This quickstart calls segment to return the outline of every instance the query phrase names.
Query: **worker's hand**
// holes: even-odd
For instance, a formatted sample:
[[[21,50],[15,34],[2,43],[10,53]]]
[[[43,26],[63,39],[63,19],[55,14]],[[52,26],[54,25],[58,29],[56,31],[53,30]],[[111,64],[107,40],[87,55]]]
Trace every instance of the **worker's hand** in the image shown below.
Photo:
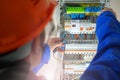
[[[116,18],[117,16],[113,9],[111,8],[104,7],[106,8],[103,8],[102,12],[106,11],[110,11],[111,12],[115,15]]]
[[[50,38],[50,40],[49,38],[47,43],[49,46],[51,51],[53,51],[58,47],[63,46],[63,43],[62,43],[60,38]]]

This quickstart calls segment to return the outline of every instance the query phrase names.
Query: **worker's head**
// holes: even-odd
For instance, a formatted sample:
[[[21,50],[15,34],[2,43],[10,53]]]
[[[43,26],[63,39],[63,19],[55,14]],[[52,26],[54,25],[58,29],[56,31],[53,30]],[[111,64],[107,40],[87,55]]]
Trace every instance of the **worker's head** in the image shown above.
[[[40,40],[41,40],[39,36],[44,34],[44,28],[47,23],[48,23],[51,18],[51,16],[53,12],[55,5],[55,3],[51,0],[0,0],[0,55],[8,55],[11,52],[11,55],[13,55],[12,54],[17,56],[16,58],[20,57],[18,56],[24,57],[28,55],[29,53],[33,52],[37,52],[38,45],[39,46],[43,46],[39,44],[43,42],[40,42]],[[37,51],[30,51],[31,47],[34,48],[32,49]],[[24,51],[26,51],[26,54],[25,53]],[[17,54],[16,53],[19,53],[19,55]],[[24,54],[22,52],[23,50]],[[26,50],[25,49],[26,47]],[[21,56],[22,55],[24,56]]]

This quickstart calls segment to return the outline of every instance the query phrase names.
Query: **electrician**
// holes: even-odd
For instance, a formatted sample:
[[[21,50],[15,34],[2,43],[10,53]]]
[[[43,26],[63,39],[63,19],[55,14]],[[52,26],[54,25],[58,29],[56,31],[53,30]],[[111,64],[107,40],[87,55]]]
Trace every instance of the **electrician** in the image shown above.
[[[60,46],[61,44],[57,38],[53,40],[53,44],[49,42],[48,45],[44,45],[44,41],[45,33],[44,29],[46,25],[51,19],[52,14],[56,5],[56,2],[53,0],[0,0],[0,80],[39,80],[32,71],[34,67],[36,67],[42,60],[43,62],[42,55],[48,62],[50,54],[46,55],[47,52],[50,52],[50,50],[52,50],[56,47]],[[55,43],[58,42],[60,43]],[[49,51],[45,51],[46,50],[47,50]]]
[[[96,33],[98,38],[98,42],[99,41],[97,53],[95,57],[91,63],[90,65],[82,76],[80,80],[120,80],[120,24],[118,20],[116,18],[116,14],[112,9],[108,8],[104,8],[103,11],[98,18],[97,23]]]

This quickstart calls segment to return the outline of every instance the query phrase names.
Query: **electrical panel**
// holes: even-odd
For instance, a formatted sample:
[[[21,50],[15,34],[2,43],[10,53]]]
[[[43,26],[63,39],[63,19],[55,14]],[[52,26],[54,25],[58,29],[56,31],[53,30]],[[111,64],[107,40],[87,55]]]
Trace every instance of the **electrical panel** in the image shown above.
[[[60,32],[59,36],[64,40],[62,41],[65,45],[64,49],[65,49],[63,57],[63,69],[64,79],[62,80],[79,80],[80,77],[84,72],[89,65],[92,60],[94,57],[96,53],[98,42],[95,32],[96,28],[96,20],[101,11],[105,6],[109,6],[110,1],[108,0],[62,0],[58,2],[60,2],[61,14],[60,13],[61,18],[60,19],[61,27],[58,28],[59,32]]]

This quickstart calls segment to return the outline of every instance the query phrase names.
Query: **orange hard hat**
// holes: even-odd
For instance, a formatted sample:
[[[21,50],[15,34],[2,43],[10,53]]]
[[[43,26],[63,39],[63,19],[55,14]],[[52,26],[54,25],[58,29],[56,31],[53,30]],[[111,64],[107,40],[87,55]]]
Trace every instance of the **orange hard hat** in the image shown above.
[[[53,1],[49,2],[49,0],[37,0],[41,2],[37,3],[34,3],[30,2],[35,0],[3,0],[1,1],[0,2],[0,55],[1,55],[8,52],[18,48],[31,40],[40,34],[43,30],[45,26],[51,19],[52,14],[56,5],[57,4]]]

